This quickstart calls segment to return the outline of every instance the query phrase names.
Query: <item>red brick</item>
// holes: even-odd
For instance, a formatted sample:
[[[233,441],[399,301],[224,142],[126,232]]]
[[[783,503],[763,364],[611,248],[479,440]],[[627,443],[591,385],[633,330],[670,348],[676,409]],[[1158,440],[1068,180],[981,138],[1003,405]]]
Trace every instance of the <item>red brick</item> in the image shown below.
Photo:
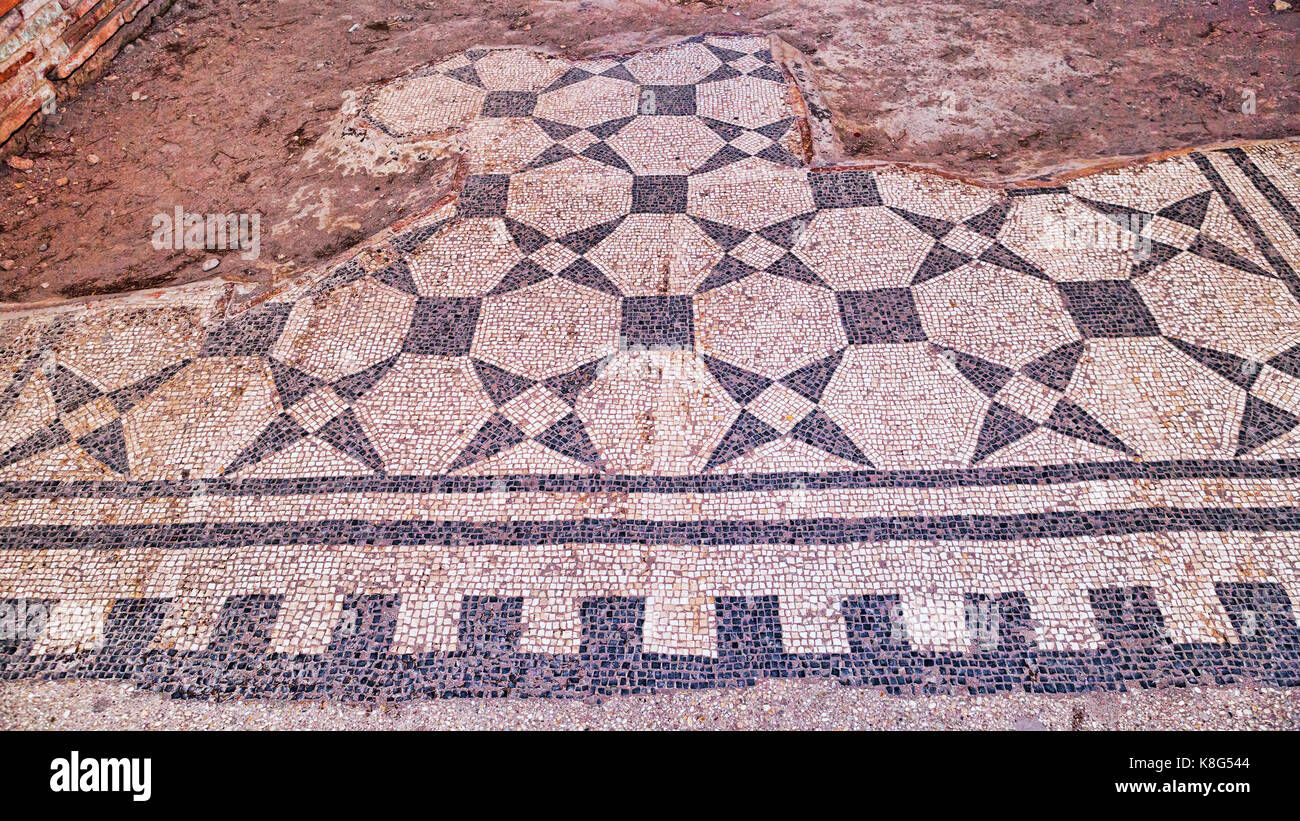
[[[40,48],[39,43],[37,43],[9,62],[9,64],[0,70],[0,86],[12,79],[22,67],[33,59]]]

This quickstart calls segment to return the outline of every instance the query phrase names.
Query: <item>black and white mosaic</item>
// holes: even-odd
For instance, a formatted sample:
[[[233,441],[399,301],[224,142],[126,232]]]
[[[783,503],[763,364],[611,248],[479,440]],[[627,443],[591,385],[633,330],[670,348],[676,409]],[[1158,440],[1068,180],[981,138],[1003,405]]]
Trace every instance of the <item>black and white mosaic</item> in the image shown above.
[[[457,198],[359,250],[352,258],[242,302],[214,284],[0,316],[0,678],[118,678],[177,696],[377,700],[464,696],[581,696],[744,685],[769,677],[822,677],[894,693],[1035,692],[1300,681],[1300,301],[1300,149],[1292,141],[1201,151],[1045,186],[992,189],[905,168],[811,168],[803,101],[763,37],[714,35],[636,54],[576,61],[514,49],[475,49],[372,90],[359,117],[397,142],[453,135],[464,147],[465,178]]]

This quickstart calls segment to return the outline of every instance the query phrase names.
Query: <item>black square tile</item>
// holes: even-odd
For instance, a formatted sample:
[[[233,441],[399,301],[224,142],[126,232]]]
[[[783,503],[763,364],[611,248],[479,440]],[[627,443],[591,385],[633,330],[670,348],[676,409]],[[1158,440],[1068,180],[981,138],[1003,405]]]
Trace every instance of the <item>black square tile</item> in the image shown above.
[[[900,597],[893,594],[867,594],[850,596],[841,603],[841,611],[844,617],[847,636],[851,652],[859,653],[907,650],[908,646]]]
[[[639,346],[652,349],[685,349],[693,346],[693,328],[692,301],[690,296],[675,295],[671,296],[637,296],[624,298],[622,314],[622,333],[629,346]]]
[[[632,213],[685,213],[687,205],[687,180],[686,176],[668,175],[634,176],[632,192],[633,196]]]
[[[696,114],[696,87],[692,85],[647,85],[641,87],[639,92],[638,113],[645,116],[692,116]]]
[[[532,92],[518,91],[492,91],[486,96],[482,108],[482,117],[526,117],[531,116],[537,103],[538,95]]]
[[[1220,582],[1215,584],[1217,595],[1230,618],[1235,632],[1241,641],[1252,641],[1300,649],[1300,630],[1293,611],[1290,599],[1282,585],[1271,582]]]
[[[715,599],[715,611],[719,657],[735,664],[746,659],[759,665],[782,650],[782,629],[779,610],[779,600],[777,596],[720,596]]]
[[[1058,290],[1062,293],[1066,307],[1072,316],[1080,333],[1086,338],[1130,337],[1156,336],[1160,334],[1159,326],[1136,290],[1128,280],[1099,280],[1057,283]]]
[[[460,651],[484,655],[506,655],[516,652],[522,632],[523,598],[472,595],[463,597],[458,631]]]
[[[155,598],[119,599],[114,601],[105,621],[103,642],[100,653],[121,657],[125,659],[138,656],[146,651],[155,638],[171,605],[171,599]]]
[[[209,652],[236,654],[261,652],[269,647],[273,627],[283,601],[283,596],[259,594],[229,596],[223,604],[214,627]]]
[[[837,294],[845,328],[850,344],[881,344],[919,342],[927,339],[910,290],[906,288],[889,288],[870,291],[845,291]]]
[[[820,208],[870,207],[883,205],[872,174],[867,171],[827,171],[819,173],[809,173],[808,179],[813,191],[815,205]]]
[[[1033,641],[1032,619],[1028,597],[1024,592],[1015,591],[995,594],[969,593],[965,595],[965,619],[968,636],[975,649],[986,651],[994,650],[1011,651],[1027,648]]]
[[[400,606],[400,597],[394,594],[350,594],[345,597],[339,619],[334,628],[328,650],[330,654],[356,657],[364,663],[366,656],[386,652],[391,645],[396,629],[397,616]]]
[[[416,304],[411,326],[403,348],[404,353],[444,356],[461,356],[469,354],[473,336],[480,310],[480,298],[459,298],[423,297]]]
[[[496,175],[471,175],[466,178],[457,206],[457,214],[462,217],[505,217],[510,177],[501,173]]]
[[[644,624],[645,598],[619,596],[586,598],[580,605],[581,632],[580,653],[585,656],[621,658],[633,656],[641,651]]]
[[[1163,618],[1150,587],[1142,586],[1094,589],[1090,591],[1090,601],[1096,617],[1098,632],[1107,644],[1122,645],[1149,643],[1160,640],[1164,632]]]

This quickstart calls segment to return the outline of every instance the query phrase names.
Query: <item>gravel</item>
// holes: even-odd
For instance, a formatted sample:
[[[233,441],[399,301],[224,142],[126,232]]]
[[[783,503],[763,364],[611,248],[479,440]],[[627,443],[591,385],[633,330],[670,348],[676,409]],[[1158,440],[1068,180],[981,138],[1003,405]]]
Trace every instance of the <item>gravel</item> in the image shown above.
[[[24,681],[0,684],[0,729],[101,730],[279,729],[284,730],[490,730],[778,729],[846,730],[925,729],[984,730],[1184,730],[1300,729],[1300,691],[1261,687],[1177,689],[1057,696],[1017,693],[986,696],[893,696],[872,690],[847,688],[829,682],[767,681],[752,688],[572,701],[514,699],[492,700],[452,700],[373,705],[324,702],[248,701],[211,702],[175,700],[119,682],[72,681],[54,682]]]

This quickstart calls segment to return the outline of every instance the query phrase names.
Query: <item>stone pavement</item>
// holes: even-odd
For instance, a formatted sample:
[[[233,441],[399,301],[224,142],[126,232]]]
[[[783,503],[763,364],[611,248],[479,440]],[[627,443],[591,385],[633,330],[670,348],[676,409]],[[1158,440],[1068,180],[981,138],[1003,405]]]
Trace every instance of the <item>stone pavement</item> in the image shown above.
[[[0,316],[0,678],[120,678],[175,695],[384,700],[460,695],[584,695],[741,685],[764,678],[817,676],[904,693],[1025,691],[1033,693],[1187,685],[1300,684],[1300,508],[1300,142],[1277,142],[1194,152],[1051,184],[992,189],[905,167],[815,168],[807,103],[762,37],[709,36],[634,55],[576,62],[517,50],[474,50],[371,91],[356,127],[394,145],[452,137],[465,147],[460,194],[332,267],[258,294],[219,282]]]

